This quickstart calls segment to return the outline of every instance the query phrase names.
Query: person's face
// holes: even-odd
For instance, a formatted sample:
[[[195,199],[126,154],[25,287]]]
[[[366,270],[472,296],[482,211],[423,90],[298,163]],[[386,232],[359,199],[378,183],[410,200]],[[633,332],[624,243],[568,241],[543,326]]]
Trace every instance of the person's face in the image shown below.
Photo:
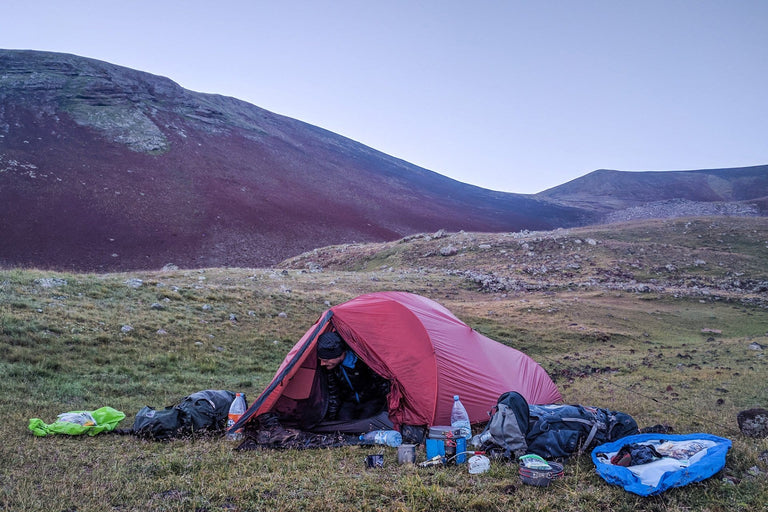
[[[320,359],[320,363],[322,367],[326,368],[327,370],[331,370],[338,366],[344,359],[346,354],[346,351],[336,358],[330,359]]]

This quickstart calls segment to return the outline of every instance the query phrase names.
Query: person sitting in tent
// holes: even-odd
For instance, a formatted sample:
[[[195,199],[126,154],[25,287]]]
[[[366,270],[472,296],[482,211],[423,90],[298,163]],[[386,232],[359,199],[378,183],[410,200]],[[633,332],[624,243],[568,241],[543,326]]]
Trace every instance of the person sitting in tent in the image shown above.
[[[372,371],[346,344],[336,332],[328,332],[321,335],[318,340],[317,353],[322,368],[326,371],[328,386],[328,407],[323,421],[337,421],[344,422],[374,417],[386,410],[387,398],[390,388],[390,382]]]

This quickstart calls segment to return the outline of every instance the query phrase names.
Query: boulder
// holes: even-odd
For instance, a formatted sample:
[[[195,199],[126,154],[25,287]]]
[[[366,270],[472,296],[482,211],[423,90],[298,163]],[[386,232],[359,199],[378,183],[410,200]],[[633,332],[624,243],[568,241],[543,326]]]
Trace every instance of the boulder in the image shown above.
[[[752,408],[738,413],[737,418],[738,424],[740,429],[743,434],[750,437],[761,438],[768,437],[768,410],[760,408]]]

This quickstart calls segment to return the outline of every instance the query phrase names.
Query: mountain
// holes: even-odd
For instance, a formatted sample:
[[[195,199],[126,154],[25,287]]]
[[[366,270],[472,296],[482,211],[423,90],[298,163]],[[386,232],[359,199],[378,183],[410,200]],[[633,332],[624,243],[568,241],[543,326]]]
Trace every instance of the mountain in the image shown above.
[[[501,193],[458,182],[315,126],[270,112],[234,98],[185,90],[170,79],[100,61],[67,54],[18,50],[0,50],[0,267],[23,266],[97,272],[160,268],[169,263],[184,267],[269,266],[294,255],[322,246],[355,242],[392,241],[409,235],[439,230],[503,232],[589,225],[656,201],[674,173],[659,173],[657,182],[642,173],[597,172],[536,195]],[[727,169],[710,177],[713,190],[740,189]],[[754,216],[767,210],[764,202],[732,203]],[[674,200],[705,204],[709,199],[699,194],[692,200],[673,191]],[[722,201],[752,201],[746,194],[732,194]],[[760,180],[752,182],[755,189],[767,189]],[[681,210],[674,203],[665,216]],[[622,185],[620,180],[636,180],[631,186]]]
[[[393,240],[409,234],[439,229],[495,231],[541,229],[587,222],[591,217],[577,208],[557,205],[531,196],[495,192],[459,182],[392,157],[328,131],[265,110],[233,98],[187,91],[169,79],[74,55],[43,52],[0,50],[0,239],[0,264],[98,271],[159,268],[168,262],[187,267],[224,266],[265,266],[315,247],[336,243]]]
[[[768,198],[768,164],[750,167],[685,171],[626,172],[611,170],[598,170],[564,184],[547,190],[535,196],[594,211],[610,212],[642,206],[650,202],[683,201],[698,203],[738,203],[764,205]]]

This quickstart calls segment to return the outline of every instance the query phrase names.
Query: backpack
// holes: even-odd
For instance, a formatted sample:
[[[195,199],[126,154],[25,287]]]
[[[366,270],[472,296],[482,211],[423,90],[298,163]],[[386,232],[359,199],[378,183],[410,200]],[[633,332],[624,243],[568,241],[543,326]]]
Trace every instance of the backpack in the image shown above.
[[[530,425],[526,437],[529,452],[548,459],[566,458],[576,453],[580,454],[600,444],[638,433],[637,422],[628,414],[601,408],[578,405],[530,405],[529,410]]]
[[[236,395],[232,391],[220,390],[204,390],[192,394],[186,397],[178,404],[158,410],[148,406],[143,407],[137,414],[131,432],[138,437],[153,440],[168,440],[183,437],[187,437],[205,434],[221,434],[226,428],[229,408]]]
[[[529,406],[524,397],[518,393],[510,391],[502,394],[494,407],[489,413],[490,418],[485,428],[478,437],[482,440],[482,449],[494,456],[499,456],[509,458],[515,457],[525,454],[527,450],[526,434],[528,430],[529,418]]]
[[[577,453],[581,453],[599,444],[638,433],[637,422],[626,413],[579,405],[529,405],[518,392],[506,392],[500,396],[497,405],[489,412],[490,420],[478,438],[482,441],[481,448],[490,454],[507,458],[518,457],[526,453],[536,454],[546,459],[567,458]]]

